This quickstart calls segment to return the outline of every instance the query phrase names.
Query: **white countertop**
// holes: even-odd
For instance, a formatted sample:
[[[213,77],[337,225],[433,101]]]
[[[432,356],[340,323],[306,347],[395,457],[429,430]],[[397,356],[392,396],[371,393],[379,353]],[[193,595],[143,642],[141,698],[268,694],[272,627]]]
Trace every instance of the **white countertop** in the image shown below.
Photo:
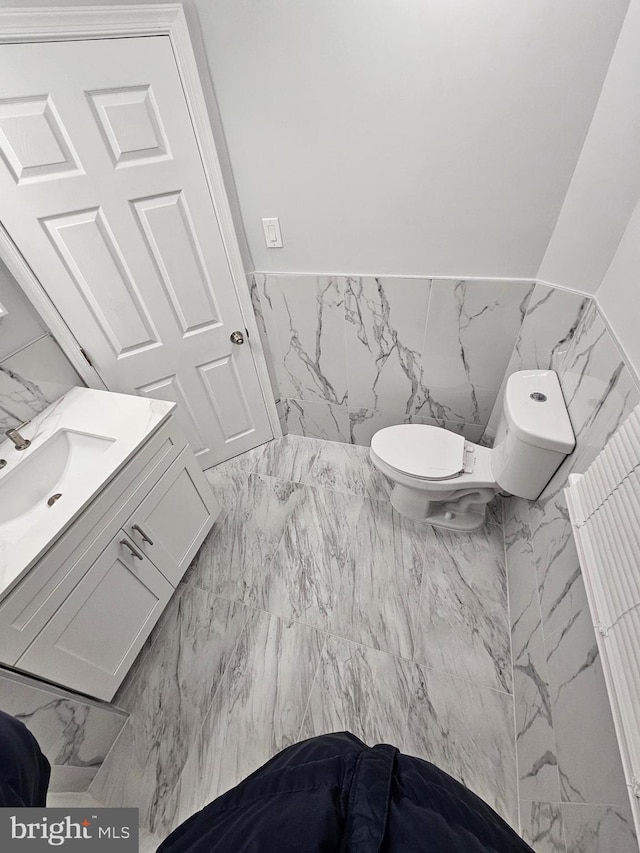
[[[0,458],[7,460],[7,466],[0,471],[0,485],[6,480],[7,490],[0,498],[4,503],[11,494],[10,482],[19,472],[19,468],[60,430],[109,439],[110,443],[68,484],[63,498],[45,511],[30,525],[30,517],[26,514],[16,522],[12,521],[0,526],[0,599],[17,584],[43,554],[170,415],[175,408],[175,403],[84,388],[74,388],[20,430],[20,434],[31,441],[31,447],[18,452],[10,440],[0,443]]]

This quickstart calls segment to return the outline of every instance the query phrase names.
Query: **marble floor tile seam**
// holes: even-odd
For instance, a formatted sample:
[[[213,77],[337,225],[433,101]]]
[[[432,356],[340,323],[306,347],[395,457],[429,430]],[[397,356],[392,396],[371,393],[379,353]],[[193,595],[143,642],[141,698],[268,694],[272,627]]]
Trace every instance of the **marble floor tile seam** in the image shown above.
[[[240,602],[232,602],[244,606],[247,611],[241,628],[238,633],[238,637],[229,654],[226,665],[220,675],[218,685],[202,714],[202,719],[194,732],[193,743],[197,742],[200,733],[216,697],[225,679],[226,674],[233,659],[251,616],[250,610],[252,609]],[[118,740],[123,734],[129,725],[132,725],[132,719],[135,715],[135,710],[129,713],[129,718],[118,734],[114,742],[106,755],[103,763],[107,761],[109,754],[115,747]],[[156,638],[150,647],[147,653],[155,646]],[[231,601],[228,599],[224,599],[220,596],[213,597],[227,601]],[[182,774],[183,766],[178,777],[177,782]],[[181,583],[178,585],[187,586]]]
[[[304,711],[302,715],[300,725],[297,736],[297,742],[299,743],[304,739],[302,735],[310,704],[314,688],[318,679],[319,674],[323,664],[323,660],[329,636],[327,632],[319,632],[324,634],[324,636],[316,669],[312,678],[309,691],[305,705]]]
[[[354,491],[350,491],[325,485],[321,485],[301,479],[295,480],[289,480],[272,474],[268,474],[261,471],[246,471],[262,477],[283,482],[292,482],[307,488],[313,489],[319,491],[331,491],[351,495],[355,497],[363,497],[368,500],[390,503],[390,497],[385,495],[377,496],[373,496],[368,492],[365,496]],[[484,523],[494,526],[503,527],[503,518],[498,519],[488,514]],[[427,527],[431,527],[430,522],[416,520],[416,524],[421,524]],[[501,510],[500,514],[502,517],[503,513]],[[474,535],[472,534],[461,534],[463,535]]]
[[[337,488],[312,482],[308,479],[313,463],[308,472],[297,479],[288,479],[256,469],[262,455],[258,456],[248,464],[241,463],[243,454],[236,456],[220,464],[264,477],[289,482],[294,482],[310,488],[332,491],[348,494],[352,494],[374,500],[389,502],[390,497],[384,495],[376,496],[367,491],[367,495],[362,495],[354,491]],[[489,514],[485,523],[502,526],[504,522],[504,507],[501,502],[500,506],[499,519]],[[329,445],[337,442],[325,442]],[[212,471],[218,466],[213,466]],[[345,446],[353,446],[349,444]]]
[[[483,683],[470,679],[464,677],[441,668],[431,666],[418,660],[413,657],[409,658],[381,648],[361,642],[334,632],[330,630],[325,631],[315,628],[319,633],[326,634],[327,638],[331,638],[345,642],[376,652],[387,655],[403,662],[409,664],[444,675],[480,688],[488,690],[498,694],[513,697],[513,693],[505,690],[501,690]],[[286,621],[296,621],[291,618]],[[306,627],[316,627],[306,625]]]
[[[225,688],[237,650],[243,640],[245,631],[248,631],[250,615],[239,634],[238,638],[231,653],[226,667],[220,678],[219,684],[211,701],[203,715],[201,724],[195,732],[192,739],[189,754],[175,781],[175,790],[179,791],[187,766],[192,747],[198,744],[203,730],[209,721],[209,717],[212,712],[220,690]],[[323,637],[321,648],[318,660],[305,702],[305,712],[302,716],[300,728],[298,730],[298,743],[300,740],[300,736],[311,697],[313,688],[317,679],[322,662],[322,654],[325,648],[327,640],[326,633],[314,627],[312,630]],[[293,624],[294,620],[272,614],[258,608],[248,608],[281,621]],[[196,813],[205,804],[196,806],[192,804],[189,808],[187,813],[181,820],[186,820],[188,816]],[[165,838],[169,833],[169,829],[165,833]]]
[[[281,482],[287,482],[294,483],[301,486],[318,491],[323,491],[336,492],[340,494],[344,494],[359,498],[363,497],[368,500],[372,500],[389,503],[389,497],[383,496],[377,497],[373,497],[369,494],[364,495],[356,493],[355,491],[350,491],[325,485],[321,485],[301,479],[285,479],[276,475],[252,471],[247,473],[256,474],[261,477],[272,480],[277,480]]]
[[[294,624],[298,624],[306,628],[310,628],[316,631],[325,638],[330,635],[327,629],[320,628],[316,625],[294,617],[284,616],[280,613],[276,613],[265,608],[261,607],[249,600],[241,600],[228,597],[217,593],[213,593],[194,584],[189,584],[189,587],[204,593],[213,598],[230,603],[240,605],[248,611],[242,628],[240,634],[244,629],[252,613],[263,613],[269,616]],[[238,640],[234,647],[234,652],[237,645]]]

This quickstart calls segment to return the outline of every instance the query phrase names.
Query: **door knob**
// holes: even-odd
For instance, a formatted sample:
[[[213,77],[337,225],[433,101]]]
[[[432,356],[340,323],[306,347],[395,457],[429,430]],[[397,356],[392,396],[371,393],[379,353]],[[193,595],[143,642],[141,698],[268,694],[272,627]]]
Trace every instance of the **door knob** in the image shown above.
[[[233,331],[230,336],[231,342],[235,344],[240,345],[244,343],[244,336],[241,331]]]

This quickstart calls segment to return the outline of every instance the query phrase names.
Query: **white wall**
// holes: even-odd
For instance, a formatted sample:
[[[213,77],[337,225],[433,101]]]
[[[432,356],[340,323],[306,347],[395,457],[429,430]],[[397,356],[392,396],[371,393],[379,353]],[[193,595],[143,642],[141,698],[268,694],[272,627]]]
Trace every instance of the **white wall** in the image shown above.
[[[570,180],[629,0],[539,0],[516,3],[509,0],[230,0],[184,0],[241,247],[247,270],[317,272],[364,272],[442,276],[534,277],[540,264]],[[266,250],[259,219],[280,216],[286,248]],[[60,0],[0,0],[0,6],[60,5]],[[63,0],[65,5],[99,5],[113,0]]]
[[[610,263],[640,195],[640,0],[632,0],[608,71],[591,125],[556,226],[538,273],[540,279],[590,293],[596,292]]]
[[[516,3],[511,0],[306,0],[197,0],[197,9],[255,269],[267,271],[334,272],[525,277],[536,275],[586,134],[628,0],[544,0]],[[286,248],[266,250],[259,220],[264,216],[280,216]]]
[[[640,377],[640,281],[640,202],[634,211],[609,268],[596,295],[600,307],[624,350],[627,360]]]

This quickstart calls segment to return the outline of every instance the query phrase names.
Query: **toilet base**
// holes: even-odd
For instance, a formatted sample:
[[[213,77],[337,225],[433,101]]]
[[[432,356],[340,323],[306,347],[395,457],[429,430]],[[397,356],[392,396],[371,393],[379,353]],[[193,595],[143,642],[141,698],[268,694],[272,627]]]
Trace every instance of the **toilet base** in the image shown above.
[[[455,500],[432,500],[432,493],[422,490],[413,489],[396,482],[393,487],[391,495],[391,504],[403,516],[438,527],[465,532],[476,530],[484,525],[486,518],[486,506],[496,493],[497,489],[485,488],[471,489],[457,496]]]

